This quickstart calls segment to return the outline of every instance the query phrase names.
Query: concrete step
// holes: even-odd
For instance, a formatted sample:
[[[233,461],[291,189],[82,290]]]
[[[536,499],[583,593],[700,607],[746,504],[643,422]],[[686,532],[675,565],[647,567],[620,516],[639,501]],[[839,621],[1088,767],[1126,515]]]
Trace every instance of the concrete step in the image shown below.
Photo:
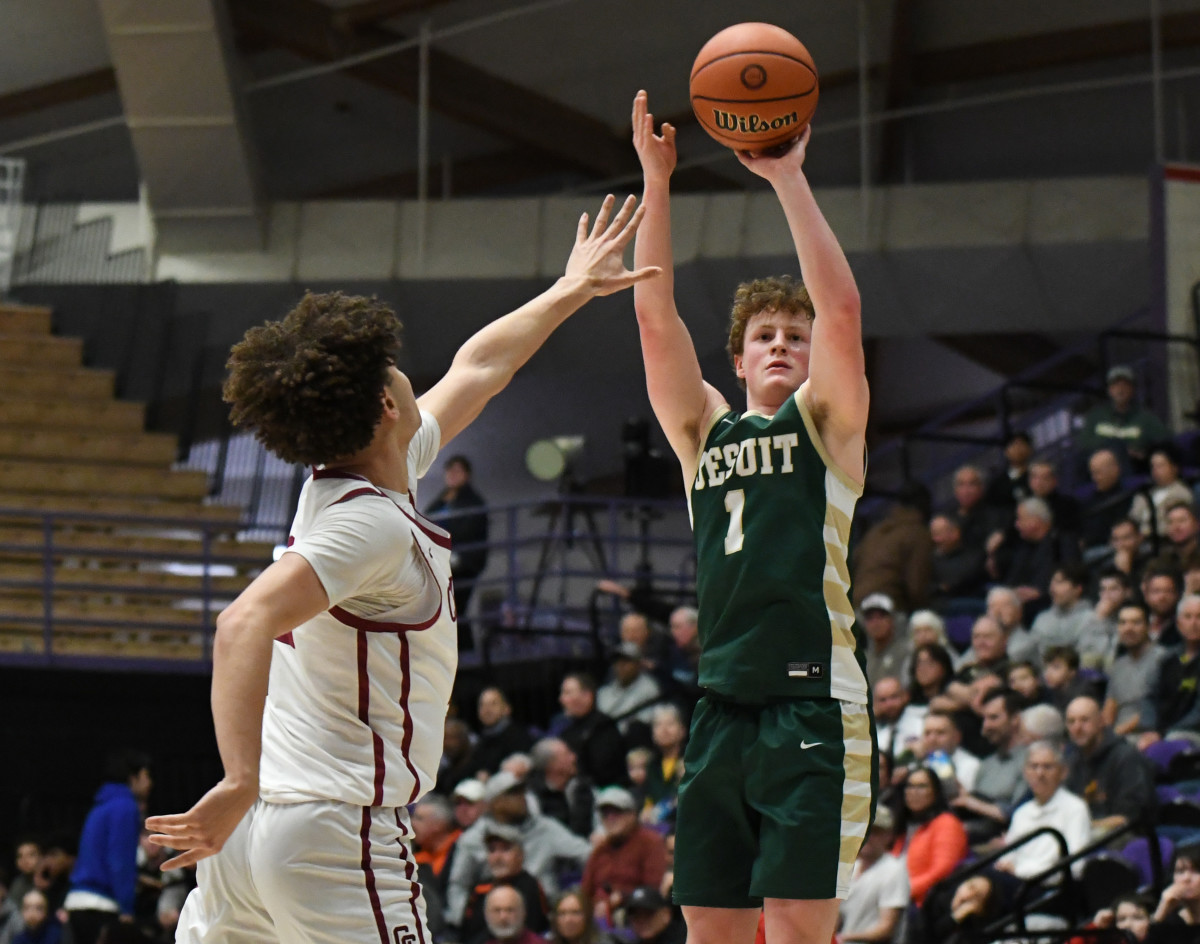
[[[87,515],[117,516],[133,519],[170,519],[172,523],[143,521],[130,521],[121,523],[128,529],[143,527],[158,531],[206,524],[223,526],[223,530],[236,531],[241,527],[242,508],[226,505],[207,505],[197,502],[156,500],[148,497],[121,497],[72,494],[52,495],[12,491],[0,491],[0,511],[30,512],[29,518],[19,514],[0,514],[0,521],[10,524],[41,525],[46,513],[53,513],[63,522],[112,525],[116,522],[88,521]],[[83,517],[71,520],[72,513]]]
[[[10,334],[0,331],[0,365],[9,365],[21,367],[51,367],[78,368],[82,365],[83,342],[81,338],[26,334]]]
[[[94,399],[110,400],[114,395],[114,372],[109,370],[86,368],[60,369],[48,367],[18,367],[7,364],[0,364],[0,395],[15,395],[29,397],[60,397],[86,401]]]
[[[66,429],[105,431],[138,432],[144,428],[145,404],[119,400],[93,400],[77,399],[64,390],[58,397],[37,397],[0,393],[0,423],[15,426],[33,426],[44,430]]]
[[[65,463],[0,459],[0,482],[6,491],[48,495],[129,496],[169,499],[201,499],[208,491],[207,475],[200,471],[159,469],[133,465]]]
[[[161,468],[168,467],[175,459],[178,446],[176,437],[162,433],[99,431],[57,431],[35,426],[8,424],[0,412],[0,457],[64,462],[79,461],[95,463],[145,464]]]
[[[52,313],[49,308],[38,306],[25,306],[0,302],[0,333],[5,334],[49,335],[51,331],[51,321]]]

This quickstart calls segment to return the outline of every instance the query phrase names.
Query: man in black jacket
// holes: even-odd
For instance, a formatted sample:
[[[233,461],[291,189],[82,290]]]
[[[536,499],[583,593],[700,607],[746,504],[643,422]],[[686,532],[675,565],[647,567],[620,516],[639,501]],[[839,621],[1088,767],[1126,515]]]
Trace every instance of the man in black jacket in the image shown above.
[[[586,673],[578,672],[566,675],[561,685],[560,698],[563,714],[551,730],[566,743],[578,758],[579,767],[597,786],[622,785],[626,782],[625,744],[614,720],[595,708],[596,682]]]
[[[471,484],[472,465],[465,456],[455,455],[447,458],[444,469],[444,488],[426,510],[426,514],[435,520],[450,533],[452,542],[451,564],[454,581],[454,594],[458,623],[459,651],[471,651],[474,645],[473,636],[466,614],[477,578],[486,566],[488,554],[487,544],[489,533],[486,502]],[[471,509],[482,509],[476,513],[464,513]]]
[[[1099,834],[1142,819],[1152,812],[1154,807],[1154,785],[1149,766],[1135,747],[1127,741],[1114,735],[1103,723],[1101,704],[1092,696],[1079,696],[1068,705],[1066,715],[1068,735],[1073,745],[1070,755],[1066,788],[1087,802],[1091,814],[1093,835]]]

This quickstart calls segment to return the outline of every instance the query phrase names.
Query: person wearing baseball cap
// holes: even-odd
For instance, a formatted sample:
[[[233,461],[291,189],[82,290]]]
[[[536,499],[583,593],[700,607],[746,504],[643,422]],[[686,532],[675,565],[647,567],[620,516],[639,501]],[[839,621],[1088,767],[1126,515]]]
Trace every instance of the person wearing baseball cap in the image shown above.
[[[871,593],[864,598],[860,606],[862,624],[868,638],[866,657],[866,676],[872,683],[887,676],[899,677],[906,687],[910,682],[909,669],[911,658],[911,642],[907,634],[901,631],[898,613],[892,597],[883,593]]]
[[[597,792],[595,805],[605,837],[594,849],[585,867],[581,883],[584,892],[601,905],[606,901],[609,919],[624,905],[627,897],[639,886],[660,886],[666,869],[666,852],[664,840],[660,833],[639,823],[637,805],[632,794],[622,787],[610,786]]]
[[[625,904],[627,926],[633,931],[637,944],[685,944],[687,932],[685,923],[655,885],[638,886],[631,892]]]
[[[1119,364],[1108,369],[1105,377],[1109,401],[1098,405],[1086,413],[1075,443],[1086,457],[1101,447],[1112,449],[1121,459],[1126,472],[1145,472],[1150,446],[1169,439],[1170,433],[1161,419],[1153,412],[1139,405],[1135,400],[1135,372],[1129,365]]]

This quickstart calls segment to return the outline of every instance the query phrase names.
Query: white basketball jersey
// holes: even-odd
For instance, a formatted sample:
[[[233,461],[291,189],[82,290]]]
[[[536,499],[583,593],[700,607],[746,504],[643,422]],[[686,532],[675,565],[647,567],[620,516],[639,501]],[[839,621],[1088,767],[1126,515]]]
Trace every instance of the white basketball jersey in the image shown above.
[[[318,468],[304,486],[289,538],[289,553],[299,553],[314,569],[329,597],[331,608],[275,641],[263,726],[259,789],[264,800],[280,804],[328,798],[362,806],[406,806],[433,786],[442,752],[444,724],[457,664],[457,641],[448,534],[416,512],[415,482],[429,467],[439,448],[440,431],[432,415],[422,414],[423,422],[408,451],[410,494],[404,495],[375,486],[363,477]]]

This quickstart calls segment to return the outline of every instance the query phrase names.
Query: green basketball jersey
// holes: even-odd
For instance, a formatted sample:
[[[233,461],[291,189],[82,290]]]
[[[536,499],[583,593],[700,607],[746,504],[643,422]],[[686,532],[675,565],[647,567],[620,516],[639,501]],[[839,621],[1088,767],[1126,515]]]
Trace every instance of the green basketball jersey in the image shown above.
[[[836,466],[824,448],[811,415],[797,391],[772,418],[756,412],[737,414],[724,408],[713,414],[698,457],[698,470],[688,495],[697,552],[701,686],[727,698],[751,703],[784,697],[832,697],[862,704],[867,702],[864,649],[849,598],[848,545],[853,509],[863,489]]]

